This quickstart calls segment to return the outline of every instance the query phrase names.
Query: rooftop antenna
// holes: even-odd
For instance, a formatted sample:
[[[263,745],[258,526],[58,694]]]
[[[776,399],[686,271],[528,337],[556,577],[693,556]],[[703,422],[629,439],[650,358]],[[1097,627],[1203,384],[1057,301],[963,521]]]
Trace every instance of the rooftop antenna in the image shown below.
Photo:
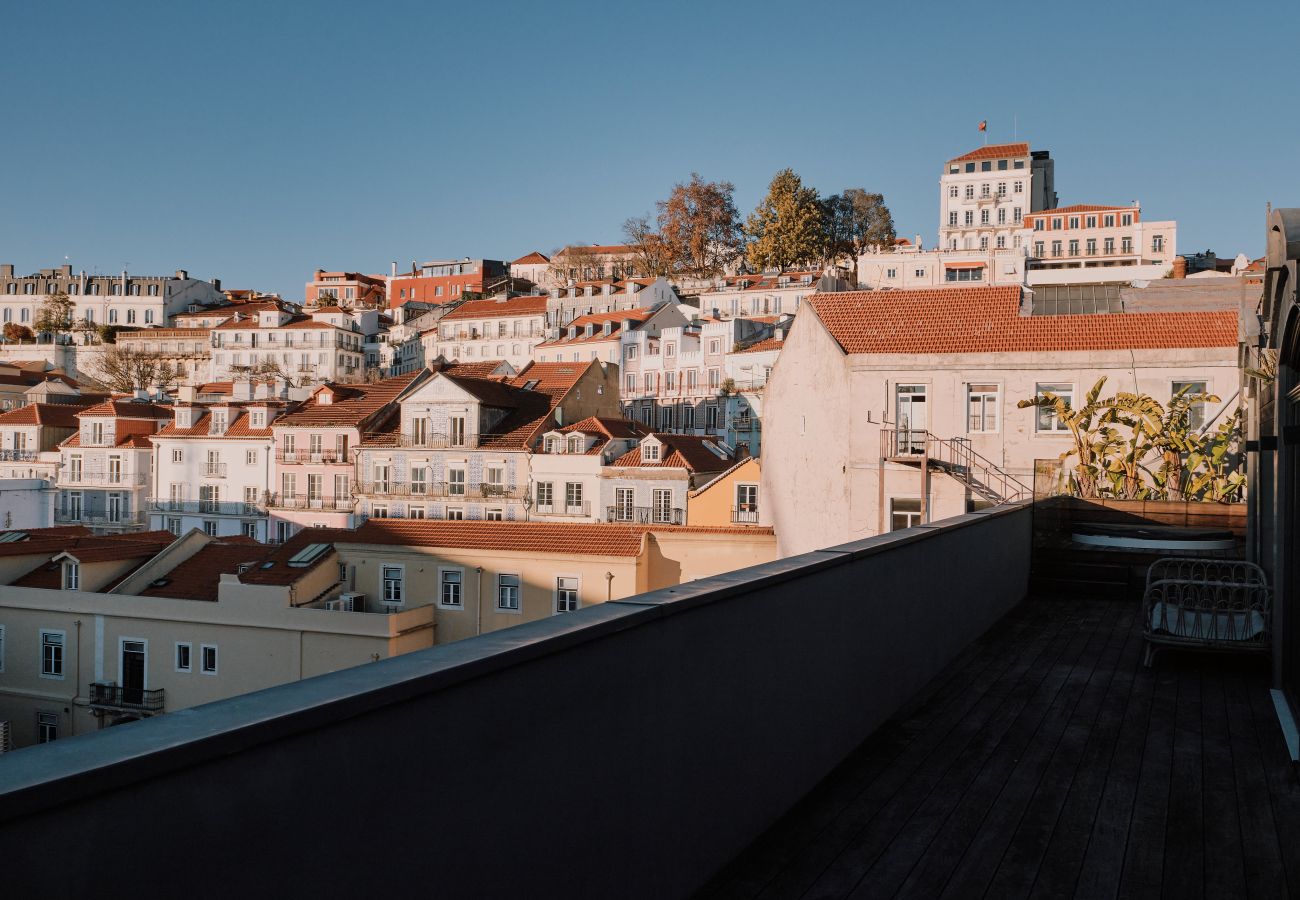
[[[1013,142],[1018,140],[1018,114],[1013,113]]]

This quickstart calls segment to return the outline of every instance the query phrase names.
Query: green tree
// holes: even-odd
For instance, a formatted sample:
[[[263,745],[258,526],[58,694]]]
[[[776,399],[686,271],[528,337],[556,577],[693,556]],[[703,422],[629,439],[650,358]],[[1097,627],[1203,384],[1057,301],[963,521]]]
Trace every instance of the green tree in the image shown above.
[[[822,208],[817,191],[804,185],[798,174],[787,168],[777,173],[770,183],[768,193],[747,220],[745,232],[750,241],[746,253],[750,265],[759,270],[771,268],[783,270],[792,266],[813,263],[822,257],[825,246],[825,233]]]
[[[33,327],[36,332],[50,335],[55,338],[59,335],[69,333],[73,330],[75,305],[65,292],[46,296],[37,311]]]
[[[1060,424],[1066,427],[1073,441],[1073,446],[1059,456],[1063,464],[1072,456],[1078,458],[1070,475],[1075,494],[1085,498],[1098,497],[1101,479],[1107,468],[1107,459],[1120,440],[1119,433],[1108,423],[1114,419],[1106,411],[1113,406],[1113,399],[1101,400],[1100,395],[1107,378],[1101,377],[1087,394],[1084,405],[1076,409],[1068,400],[1048,391],[1032,399],[1022,400],[1017,403],[1019,408],[1038,407],[1050,409]]]
[[[882,194],[869,192],[861,188],[850,188],[822,200],[822,206],[825,260],[832,262],[846,256],[851,258],[856,282],[858,256],[873,247],[892,252],[896,238],[894,222]]]

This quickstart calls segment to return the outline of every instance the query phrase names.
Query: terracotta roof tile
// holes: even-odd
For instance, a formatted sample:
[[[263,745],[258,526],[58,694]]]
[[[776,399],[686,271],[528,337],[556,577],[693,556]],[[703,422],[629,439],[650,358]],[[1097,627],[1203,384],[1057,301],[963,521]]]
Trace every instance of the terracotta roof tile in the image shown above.
[[[1110,211],[1135,211],[1135,207],[1129,206],[1082,204],[1074,204],[1068,206],[1045,210],[1025,214],[1025,219],[1042,218],[1065,214]]]
[[[782,349],[785,340],[772,337],[750,345],[740,350],[741,353],[751,353],[771,351],[775,350],[778,351]]]
[[[165,419],[172,418],[173,414],[170,408],[150,402],[127,399],[112,399],[80,411],[80,415],[86,417],[103,417],[145,419]]]
[[[1022,157],[1030,155],[1030,148],[1028,143],[1021,143],[995,144],[987,145],[949,160],[949,162],[960,162],[999,158]]]
[[[151,596],[208,601],[217,601],[218,587],[222,574],[239,574],[239,565],[247,563],[259,563],[273,553],[276,548],[261,544],[249,538],[229,537],[209,543],[188,559],[182,562],[156,580],[166,582],[162,584],[152,583],[136,593],[141,596]]]
[[[0,414],[0,425],[41,425],[57,427],[78,428],[77,414],[86,410],[91,405],[32,403],[22,407]]]
[[[322,385],[336,395],[331,403],[321,403],[321,390],[317,391],[313,396],[295,411],[275,420],[272,427],[311,427],[348,426],[359,427],[390,403],[394,402],[413,382],[427,375],[426,369],[370,384],[340,385],[329,383]]]
[[[510,265],[540,264],[549,263],[551,259],[536,250],[530,253],[513,261]]]
[[[734,464],[734,457],[722,458],[705,446],[705,441],[714,442],[709,437],[663,433],[654,433],[654,437],[665,447],[657,462],[643,462],[642,449],[638,446],[612,462],[610,466],[638,468],[679,468],[698,473],[721,472]]]
[[[443,321],[490,318],[504,316],[545,315],[548,295],[538,295],[501,299],[484,299],[467,301],[445,315]]]
[[[1060,352],[1106,350],[1236,347],[1238,331],[1237,312],[1232,310],[1044,316],[1019,315],[1020,287],[994,287],[848,292],[812,296],[811,306],[828,331],[847,354],[925,354],[1003,352]]]
[[[7,556],[41,555],[46,558],[38,565],[10,583],[15,586],[57,589],[61,587],[61,565],[50,560],[66,551],[82,563],[117,561],[147,561],[177,539],[168,531],[110,535],[56,536],[9,544],[0,544],[0,555]]]

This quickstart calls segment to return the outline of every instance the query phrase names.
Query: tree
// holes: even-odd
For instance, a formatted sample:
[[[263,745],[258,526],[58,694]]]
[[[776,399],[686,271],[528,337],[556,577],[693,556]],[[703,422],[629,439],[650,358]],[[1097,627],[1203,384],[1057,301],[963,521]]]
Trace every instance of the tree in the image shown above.
[[[705,182],[698,173],[692,173],[689,182],[674,185],[668,199],[657,203],[658,236],[668,250],[673,269],[700,278],[712,277],[722,273],[727,265],[740,254],[744,246],[744,233],[733,200],[734,186],[728,182]]]
[[[1107,458],[1120,439],[1118,433],[1107,422],[1106,410],[1114,404],[1112,400],[1099,400],[1100,394],[1107,379],[1102,376],[1089,392],[1082,407],[1075,409],[1069,401],[1051,392],[1046,392],[1032,399],[1022,400],[1017,403],[1019,408],[1044,407],[1051,410],[1059,423],[1066,427],[1073,441],[1073,447],[1062,453],[1059,460],[1063,463],[1072,456],[1078,457],[1071,476],[1075,493],[1085,498],[1097,498],[1099,481],[1106,467]]]
[[[825,244],[821,204],[816,190],[805,186],[798,175],[788,168],[778,172],[769,185],[768,193],[748,219],[744,230],[750,241],[746,253],[749,263],[760,270],[771,268],[782,270],[792,266],[814,262],[822,256]]]
[[[48,334],[55,338],[59,335],[70,333],[73,328],[73,316],[76,306],[66,293],[59,292],[46,297],[42,302],[37,312],[33,325],[36,332]]]
[[[869,192],[860,188],[851,188],[822,201],[825,259],[831,263],[845,256],[851,257],[856,282],[858,257],[873,247],[891,253],[895,246],[896,234],[891,212],[885,204],[882,194]]]
[[[670,248],[659,232],[652,225],[648,216],[644,215],[627,219],[623,227],[624,236],[636,257],[636,270],[647,276],[669,275],[672,271],[674,262]]]
[[[604,262],[600,256],[594,252],[591,245],[572,245],[552,253],[551,258],[550,271],[553,278],[558,284],[565,284],[571,281],[582,281],[603,276],[603,268]]]
[[[3,332],[3,336],[6,341],[14,342],[33,341],[35,336],[31,329],[24,325],[12,322],[4,323]]]
[[[91,359],[87,365],[88,374],[100,383],[114,391],[128,393],[138,389],[148,389],[158,385],[168,386],[178,380],[178,375],[162,354],[156,351],[146,351],[113,345]]]

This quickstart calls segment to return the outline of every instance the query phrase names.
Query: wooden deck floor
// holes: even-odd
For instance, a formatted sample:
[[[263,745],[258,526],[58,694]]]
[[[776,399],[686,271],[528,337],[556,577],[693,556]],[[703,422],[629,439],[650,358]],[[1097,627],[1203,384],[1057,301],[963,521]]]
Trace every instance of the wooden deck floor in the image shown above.
[[[714,879],[699,895],[710,900],[753,898],[1281,897],[1300,896],[1300,793],[1270,701],[1265,660],[1162,651],[1153,669],[1143,669],[1141,631],[1134,605],[1113,601],[1043,600],[1024,603],[949,667],[914,711],[878,731],[800,804]]]

